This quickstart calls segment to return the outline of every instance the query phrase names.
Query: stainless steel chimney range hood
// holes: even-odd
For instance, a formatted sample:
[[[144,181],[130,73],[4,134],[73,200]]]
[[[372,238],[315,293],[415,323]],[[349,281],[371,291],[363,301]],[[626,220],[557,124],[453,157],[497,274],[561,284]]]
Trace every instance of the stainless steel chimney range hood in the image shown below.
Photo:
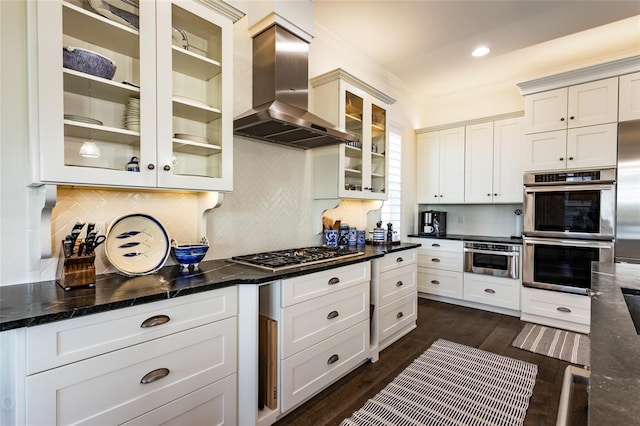
[[[278,25],[273,25],[254,37],[253,42],[253,109],[234,120],[234,134],[267,142],[275,143],[302,149],[307,149],[355,141],[357,138],[332,124],[308,112],[308,43]]]

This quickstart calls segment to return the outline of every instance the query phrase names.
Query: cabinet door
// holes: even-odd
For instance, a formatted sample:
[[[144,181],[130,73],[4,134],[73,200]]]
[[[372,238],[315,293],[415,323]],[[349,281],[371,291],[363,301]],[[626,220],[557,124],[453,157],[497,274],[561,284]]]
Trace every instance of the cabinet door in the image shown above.
[[[431,132],[418,135],[417,142],[417,203],[438,203],[440,171],[440,136],[439,132]]]
[[[526,135],[524,143],[524,170],[528,171],[565,169],[566,165],[566,144],[567,130],[560,130],[562,131],[549,132]]]
[[[568,87],[568,128],[574,128],[609,123],[616,122],[618,115],[618,78],[615,77],[607,79]]]
[[[493,196],[493,181],[494,155],[493,148],[494,133],[493,122],[489,122],[466,127],[465,142],[465,168],[464,173],[465,185],[464,198],[466,203],[488,203],[492,202]]]
[[[176,2],[162,1],[157,3],[157,103],[158,185],[162,187],[210,190],[232,190],[232,67],[233,61],[231,20],[196,2]]]
[[[353,198],[362,198],[364,195],[364,188],[369,187],[367,181],[365,185],[364,174],[364,168],[366,147],[365,122],[370,122],[363,93],[356,89],[343,84],[341,86],[341,94],[344,100],[344,128],[350,133],[356,136],[358,139],[355,143],[344,146],[344,168],[340,169],[344,175],[344,187],[339,188],[340,197]],[[370,130],[367,128],[367,135]]]
[[[388,164],[387,160],[388,152],[388,138],[387,111],[385,107],[378,103],[372,101],[371,106],[371,144],[366,154],[367,160],[363,168],[363,173],[365,173],[365,180],[368,181],[372,199],[387,199],[387,176]]]
[[[636,73],[620,76],[619,81],[619,121],[626,121],[640,119],[640,72]]]
[[[612,123],[603,125],[574,129],[569,129],[567,137],[567,168],[580,168],[610,166],[615,167],[617,159],[617,123]]]
[[[464,139],[465,131],[464,127],[442,130],[440,140],[440,193],[439,195],[440,203],[464,203]]]
[[[522,179],[523,175],[523,118],[517,118],[494,121],[493,169],[493,203],[523,203],[523,183]]]
[[[565,129],[567,128],[567,88],[553,90],[525,96],[525,133],[527,134]]]

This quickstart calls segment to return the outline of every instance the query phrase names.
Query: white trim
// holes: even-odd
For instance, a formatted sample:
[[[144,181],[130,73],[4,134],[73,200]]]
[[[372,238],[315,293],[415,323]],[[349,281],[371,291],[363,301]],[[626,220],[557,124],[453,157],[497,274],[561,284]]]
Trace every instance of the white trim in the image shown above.
[[[336,80],[343,80],[356,87],[370,94],[379,100],[389,105],[393,104],[396,100],[359,79],[341,68],[339,68],[309,79],[310,83],[313,88],[323,85]]]
[[[415,131],[416,134],[426,133],[453,128],[472,125],[484,123],[493,121],[497,121],[505,119],[515,118],[524,116],[524,111],[517,111],[515,112],[502,114],[474,119],[453,123],[449,123],[441,125],[436,126],[417,129]]]

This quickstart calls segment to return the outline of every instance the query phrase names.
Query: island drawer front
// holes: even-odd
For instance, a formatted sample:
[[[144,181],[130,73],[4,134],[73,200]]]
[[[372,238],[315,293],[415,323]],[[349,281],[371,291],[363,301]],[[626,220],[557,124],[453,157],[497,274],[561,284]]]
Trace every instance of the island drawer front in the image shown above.
[[[369,283],[362,283],[355,286],[346,288],[308,301],[293,305],[283,309],[282,322],[282,358],[286,358],[356,324],[369,318]]]
[[[380,300],[379,305],[383,306],[400,298],[410,294],[416,294],[417,288],[417,269],[415,265],[407,265],[407,266],[383,273],[380,276],[380,282],[379,286],[380,292],[379,296]]]
[[[415,323],[417,316],[417,294],[411,294],[387,305],[381,307],[379,313],[379,341],[381,342],[408,326],[411,323]]]
[[[281,397],[282,411],[286,412],[316,393],[366,360],[369,356],[369,337],[370,333],[368,321],[364,321],[322,342],[296,354],[282,361],[282,390]]]
[[[417,262],[417,249],[410,249],[412,250],[407,250],[396,252],[386,254],[385,256],[379,259],[380,265],[380,272],[384,272],[404,266],[408,264],[412,264]]]
[[[26,398],[27,425],[46,425],[57,419],[58,424],[121,424],[236,372],[237,321],[234,317],[181,332],[75,363],[26,377]],[[144,377],[149,383],[142,383]]]
[[[27,328],[27,373],[31,374],[74,362],[174,333],[229,317],[237,315],[237,290],[236,285],[206,292],[95,314],[80,317]]]
[[[424,268],[418,268],[418,291],[430,294],[458,299],[462,299],[463,295],[463,272],[440,271]]]
[[[590,298],[585,295],[578,295],[524,287],[522,289],[522,312],[545,317],[587,325],[590,325]]]
[[[463,255],[462,251],[454,253],[452,252],[437,251],[431,250],[423,250],[418,258],[418,266],[423,267],[449,271],[462,272],[463,270]]]
[[[467,273],[469,274],[464,274],[464,283],[463,296],[464,300],[472,301],[484,304],[516,310],[520,310],[520,281],[512,279],[491,277],[484,275]]]
[[[286,279],[282,281],[282,307],[288,306],[330,293],[334,291],[361,283],[370,281],[370,262],[363,262],[355,264],[336,268],[312,274]]]
[[[417,250],[419,255],[426,250],[437,251],[441,251],[461,253],[463,252],[463,242],[458,240],[435,239],[429,238],[412,238],[411,242],[419,243],[423,245]]]
[[[237,424],[236,406],[237,394],[237,375],[233,374],[225,378],[202,388],[186,396],[180,398],[142,415],[124,424],[124,426],[142,426],[155,425],[172,426],[195,425],[225,425],[232,426]]]

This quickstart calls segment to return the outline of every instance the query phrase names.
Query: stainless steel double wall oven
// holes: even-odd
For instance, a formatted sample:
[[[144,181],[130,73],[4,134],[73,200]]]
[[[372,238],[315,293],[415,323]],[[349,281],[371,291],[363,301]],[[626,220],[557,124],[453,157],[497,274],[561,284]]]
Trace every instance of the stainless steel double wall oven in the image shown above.
[[[525,192],[524,201],[523,284],[526,286],[586,295],[590,287],[591,261],[612,262],[615,231],[615,183],[616,171],[614,167],[608,169],[556,172],[527,173],[524,177]]]

